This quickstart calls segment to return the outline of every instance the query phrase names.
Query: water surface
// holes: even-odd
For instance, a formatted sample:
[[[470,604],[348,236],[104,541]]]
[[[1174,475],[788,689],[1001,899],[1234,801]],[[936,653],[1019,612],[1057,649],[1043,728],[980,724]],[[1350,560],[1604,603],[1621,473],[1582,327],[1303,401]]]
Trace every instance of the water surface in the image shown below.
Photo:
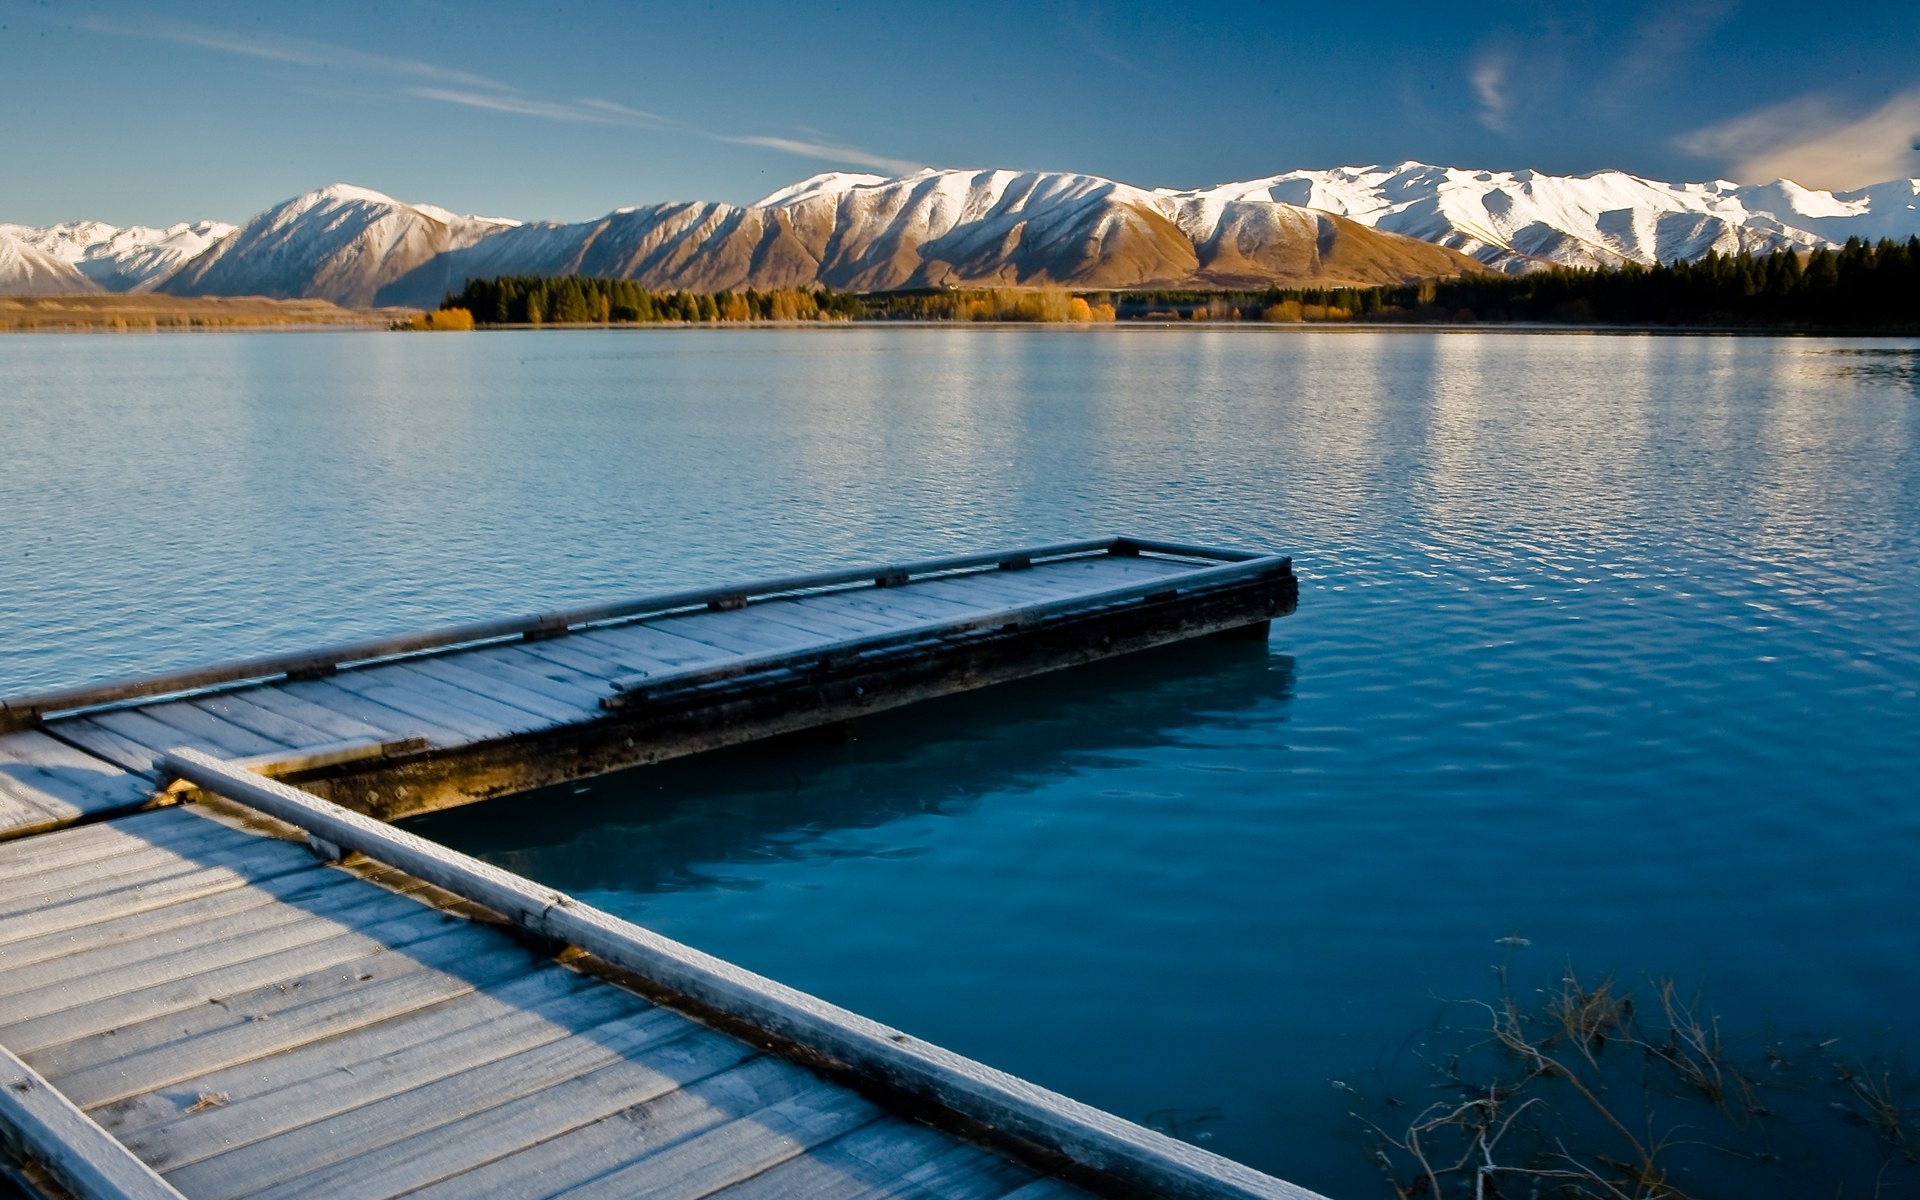
[[[1731,1026],[1816,1032],[1920,1064],[1920,960],[1912,951],[1920,766],[1920,350],[1913,342],[1197,330],[1001,331],[863,328],[821,331],[549,331],[453,337],[328,334],[0,338],[0,687],[13,691],[777,571],[1125,531],[1294,553],[1302,603],[1264,646],[1218,642],[1173,649],[872,719],[844,743],[805,741],[734,751],[419,820],[414,827],[715,953],[1001,1067],[1339,1196],[1383,1194],[1337,1080],[1418,1088],[1404,1048],[1445,997],[1489,995],[1496,962],[1534,986],[1560,971],[1673,974],[1705,990]]]

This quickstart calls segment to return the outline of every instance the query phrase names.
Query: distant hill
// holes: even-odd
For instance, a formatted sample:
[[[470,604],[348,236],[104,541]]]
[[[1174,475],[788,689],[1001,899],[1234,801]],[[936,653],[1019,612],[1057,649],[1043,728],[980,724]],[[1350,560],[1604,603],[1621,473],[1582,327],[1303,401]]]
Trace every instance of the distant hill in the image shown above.
[[[74,221],[41,228],[0,224],[0,234],[8,234],[68,264],[109,292],[141,292],[149,289],[235,229],[233,225],[215,221],[178,224],[162,229],[139,226],[121,228],[99,221]]]
[[[591,274],[692,291],[819,286],[858,291],[922,287],[1061,285],[1085,288],[1239,288],[1392,284],[1485,269],[1521,274],[1549,267],[1697,261],[1708,253],[1758,253],[1920,235],[1920,180],[1902,179],[1842,194],[1809,189],[1785,180],[1749,187],[1724,181],[1672,184],[1612,171],[1561,177],[1532,171],[1481,171],[1409,163],[1301,171],[1196,189],[1145,189],[1095,176],[1045,172],[928,170],[898,177],[845,173],[820,174],[747,205],[694,201],[621,209],[591,221],[567,224],[466,216],[340,183],[275,205],[238,229],[215,221],[153,229],[78,222],[40,228],[0,225],[15,243],[0,290],[78,286],[45,257],[112,291],[155,290],[177,295],[323,298],[345,305],[434,303],[472,276]]]
[[[749,206],[689,202],[623,210],[588,223],[523,225],[430,261],[378,292],[380,304],[430,304],[471,276],[580,274],[636,280],[651,288],[708,292],[824,285],[847,292],[964,285],[1062,285],[1100,288],[1379,284],[1480,269],[1463,255],[1325,213],[1267,201],[1233,202],[1212,210],[1089,175],[948,170],[892,179],[851,175],[822,175]]]
[[[0,295],[40,296],[93,293],[102,290],[70,265],[9,233],[0,232]]]
[[[438,254],[463,248],[515,224],[509,220],[461,216],[433,206],[408,204],[368,189],[335,185],[291,199],[265,211],[157,284],[157,291],[176,296],[259,296],[278,299],[324,299],[343,306],[367,306],[384,285]]]
[[[1920,232],[1920,179],[1896,180],[1846,193],[1818,191],[1784,180],[1752,187],[1726,182],[1671,184],[1609,170],[1571,178],[1530,171],[1498,172],[1445,168],[1410,161],[1399,165],[1303,171],[1195,191],[1165,193],[1214,205],[1260,197],[1342,214],[1368,225],[1458,249],[1495,268],[1516,273],[1546,266],[1615,267],[1631,261],[1646,265],[1698,260],[1709,253],[1756,253],[1840,244],[1850,237],[1903,240]]]

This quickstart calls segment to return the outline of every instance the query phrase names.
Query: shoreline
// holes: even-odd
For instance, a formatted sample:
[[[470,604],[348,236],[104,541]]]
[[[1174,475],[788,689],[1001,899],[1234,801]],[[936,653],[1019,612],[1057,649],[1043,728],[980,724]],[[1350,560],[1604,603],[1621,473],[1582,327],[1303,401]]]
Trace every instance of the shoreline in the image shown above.
[[[842,320],[671,322],[584,322],[482,325],[471,332],[585,330],[608,331],[898,328],[1061,331],[1128,330],[1238,330],[1290,334],[1327,333],[1603,335],[1626,336],[1917,339],[1920,330],[1813,329],[1797,327],[1627,325],[1526,322],[1475,322],[1172,320],[1125,319],[1106,322],[1070,322],[854,319]],[[282,300],[259,297],[173,297],[123,293],[79,296],[0,296],[0,334],[208,333],[285,331],[422,332],[398,328],[422,310],[406,308],[344,308],[323,300]]]

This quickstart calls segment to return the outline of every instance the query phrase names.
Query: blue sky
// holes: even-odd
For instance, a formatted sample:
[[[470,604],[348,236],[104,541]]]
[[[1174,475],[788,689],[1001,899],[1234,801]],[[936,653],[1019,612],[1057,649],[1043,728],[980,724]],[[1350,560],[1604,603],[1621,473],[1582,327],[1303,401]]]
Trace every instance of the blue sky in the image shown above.
[[[275,201],[333,180],[470,212],[579,220],[624,205],[693,198],[747,201],[820,170],[987,166],[1093,172],[1145,186],[1194,186],[1312,167],[1419,159],[1451,165],[1575,173],[1614,167],[1665,179],[1794,177],[1819,186],[1853,186],[1920,170],[1920,3],[1778,4],[1722,0],[1599,4],[1030,4],[492,3],[486,0],[279,4],[0,2],[0,221],[241,219]]]

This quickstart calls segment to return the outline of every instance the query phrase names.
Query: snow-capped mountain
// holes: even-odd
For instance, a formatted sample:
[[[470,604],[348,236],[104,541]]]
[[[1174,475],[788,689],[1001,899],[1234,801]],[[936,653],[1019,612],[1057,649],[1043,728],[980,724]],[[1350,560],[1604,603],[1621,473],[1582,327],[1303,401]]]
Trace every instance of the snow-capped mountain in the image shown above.
[[[0,295],[48,295],[98,292],[99,288],[71,265],[0,228]]]
[[[463,216],[433,206],[409,204],[367,189],[338,184],[294,198],[266,210],[158,283],[156,290],[173,295],[257,295],[275,298],[319,298],[350,306],[370,304],[381,286],[436,255],[461,248],[518,223],[506,219]]]
[[[217,221],[183,222],[161,229],[142,226],[118,227],[98,221],[77,221],[39,228],[0,224],[0,233],[8,234],[76,268],[82,274],[109,291],[145,291],[235,229],[233,225]]]
[[[153,229],[78,222],[37,229],[0,225],[13,244],[0,291],[76,286],[62,265],[111,290],[158,290],[181,295],[253,295],[429,305],[474,275],[577,273],[635,278],[653,287],[701,290],[826,285],[849,291],[966,284],[1063,284],[1096,288],[1368,284],[1477,269],[1524,271],[1551,264],[1603,266],[1697,258],[1709,252],[1755,252],[1920,235],[1920,179],[1901,179],[1842,194],[1812,190],[1787,181],[1745,187],[1725,181],[1671,184],[1609,170],[1578,177],[1406,164],[1307,170],[1199,189],[1144,189],[1091,175],[1039,172],[929,170],[895,178],[844,172],[818,174],[746,206],[691,201],[620,210],[593,221],[565,224],[463,216],[341,184],[278,204],[237,229],[215,221]]]
[[[380,292],[381,303],[430,304],[471,277],[505,274],[584,274],[637,279],[651,287],[708,291],[817,285],[856,291],[940,286],[1061,284],[1085,287],[1197,287],[1383,283],[1476,269],[1459,255],[1328,214],[1260,199],[1229,203],[1214,211],[1096,176],[1060,173],[929,170],[894,179],[841,173],[815,177],[744,207],[713,203],[684,203],[622,210],[583,224],[527,224],[430,261]]]
[[[1725,182],[1670,184],[1609,170],[1572,178],[1529,171],[1474,171],[1409,162],[1396,165],[1296,171],[1257,180],[1161,194],[1208,208],[1254,198],[1273,200],[1339,213],[1364,224],[1457,249],[1499,270],[1524,271],[1545,264],[1600,266],[1698,259],[1711,251],[1760,253],[1841,242],[1851,236],[1904,238],[1920,232],[1920,180],[1898,180],[1848,193],[1815,191],[1784,180],[1754,187]]]

